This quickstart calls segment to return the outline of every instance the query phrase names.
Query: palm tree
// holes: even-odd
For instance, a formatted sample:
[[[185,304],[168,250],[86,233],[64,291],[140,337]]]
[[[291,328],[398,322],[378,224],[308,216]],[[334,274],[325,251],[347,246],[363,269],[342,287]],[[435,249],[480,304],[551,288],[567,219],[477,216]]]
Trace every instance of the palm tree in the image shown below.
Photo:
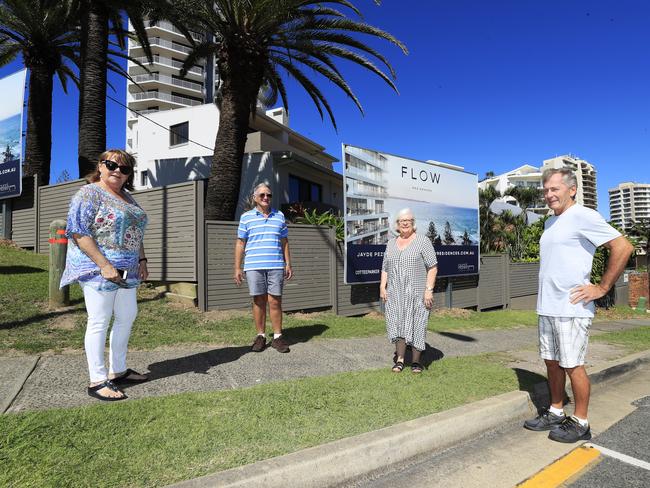
[[[489,186],[484,189],[479,189],[479,214],[480,236],[480,249],[481,253],[489,253],[497,250],[493,244],[497,240],[498,227],[496,224],[496,218],[495,214],[491,212],[489,207],[494,200],[501,197],[501,193],[493,187]]]
[[[4,0],[0,5],[0,66],[6,65],[20,55],[26,68],[29,68],[29,93],[27,117],[27,129],[24,164],[25,176],[37,175],[37,185],[48,185],[50,177],[52,95],[54,75],[57,74],[64,90],[67,94],[67,80],[72,79],[76,84],[78,79],[68,63],[78,63],[75,47],[78,40],[78,32],[75,28],[75,0]]]
[[[115,58],[126,58],[146,68],[142,64],[125,53],[127,37],[134,36],[143,47],[146,56],[151,62],[152,56],[145,25],[145,19],[148,15],[157,19],[164,11],[172,19],[171,9],[165,8],[165,4],[152,0],[78,0],[78,11],[81,37],[80,46],[80,90],[78,119],[79,123],[78,166],[80,178],[93,170],[98,155],[106,149],[106,115],[107,69],[130,79],[129,74],[121,67]],[[129,34],[123,26],[124,14],[131,22],[134,34]],[[192,42],[189,32],[181,28],[188,38]]]
[[[538,187],[522,187],[514,186],[506,190],[504,194],[512,196],[516,199],[520,207],[525,210],[526,209],[535,207],[541,204],[542,192]]]
[[[234,220],[239,195],[241,170],[250,117],[255,115],[257,97],[261,87],[268,87],[269,100],[275,100],[279,95],[285,108],[289,110],[286,89],[282,74],[292,78],[305,89],[322,117],[325,111],[336,129],[333,112],[328,100],[304,70],[306,68],[321,75],[342,90],[363,113],[361,104],[337,67],[335,60],[345,59],[365,68],[379,76],[392,88],[397,91],[393,81],[395,72],[385,57],[373,48],[356,38],[352,34],[364,34],[389,41],[407,53],[406,47],[391,34],[365,23],[350,18],[335,7],[347,8],[359,16],[359,10],[348,0],[197,0],[196,10],[192,12],[192,23],[214,37],[199,44],[188,56],[184,65],[185,71],[199,59],[214,55],[220,79],[220,121],[216,140],[206,198],[206,219]],[[389,71],[388,75],[369,60],[367,56],[375,58]]]

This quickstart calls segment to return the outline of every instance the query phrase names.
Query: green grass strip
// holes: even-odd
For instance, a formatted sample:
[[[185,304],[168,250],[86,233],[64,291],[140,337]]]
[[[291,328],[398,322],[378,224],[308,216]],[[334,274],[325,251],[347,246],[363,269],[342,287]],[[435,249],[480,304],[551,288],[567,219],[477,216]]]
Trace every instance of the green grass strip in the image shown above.
[[[592,341],[616,344],[620,344],[632,352],[638,352],[646,350],[650,350],[650,326],[644,326],[622,331],[603,333],[592,337]]]
[[[187,394],[71,409],[5,415],[0,418],[0,486],[43,487],[147,487],[160,486],[246,464],[395,424],[518,388],[518,379],[514,371],[484,356],[446,359],[436,362],[422,375],[415,376],[408,369],[397,375],[388,369],[348,373],[268,384],[241,390]]]

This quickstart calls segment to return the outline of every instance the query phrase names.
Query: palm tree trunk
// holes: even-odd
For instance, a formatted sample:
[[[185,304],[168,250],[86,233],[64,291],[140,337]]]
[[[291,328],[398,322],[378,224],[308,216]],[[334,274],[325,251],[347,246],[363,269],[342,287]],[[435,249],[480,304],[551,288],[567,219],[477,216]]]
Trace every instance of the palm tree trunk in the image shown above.
[[[251,108],[255,103],[262,81],[261,63],[236,66],[220,64],[219,68],[222,78],[222,95],[219,126],[216,138],[210,176],[207,187],[205,217],[209,220],[226,220],[231,221],[235,219],[240,190],[242,163],[248,131]],[[228,53],[229,59],[244,59],[235,53]]]
[[[85,6],[82,12],[81,66],[80,73],[79,124],[78,160],[79,177],[83,177],[94,170],[99,155],[106,150],[106,97],[107,75],[108,45],[108,16],[101,2],[93,1],[84,2]]]
[[[48,67],[41,65],[30,66],[28,107],[27,120],[27,130],[25,147],[24,176],[30,176],[37,175],[37,186],[49,185],[50,173],[51,147],[51,125],[52,107],[53,73]]]

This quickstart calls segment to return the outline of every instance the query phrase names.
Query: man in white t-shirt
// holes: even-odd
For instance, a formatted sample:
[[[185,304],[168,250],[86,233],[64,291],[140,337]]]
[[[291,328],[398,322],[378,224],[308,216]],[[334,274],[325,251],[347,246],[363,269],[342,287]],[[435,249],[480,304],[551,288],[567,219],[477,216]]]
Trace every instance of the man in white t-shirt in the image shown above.
[[[549,438],[556,441],[569,443],[592,438],[587,417],[590,392],[590,383],[584,367],[585,357],[588,344],[588,334],[595,309],[594,301],[607,293],[621,274],[633,250],[633,246],[597,212],[576,204],[577,181],[573,172],[568,168],[546,170],[542,177],[544,197],[547,204],[554,213],[545,223],[545,229],[540,241],[540,264],[537,312],[539,319],[539,336],[540,356],[545,360],[551,397],[551,406],[534,419],[525,421],[524,428],[536,431],[550,430]],[[599,284],[590,284],[590,277],[595,249],[602,245],[610,250],[608,264]],[[563,410],[564,389],[567,374],[570,380],[575,402],[574,416],[566,417]]]

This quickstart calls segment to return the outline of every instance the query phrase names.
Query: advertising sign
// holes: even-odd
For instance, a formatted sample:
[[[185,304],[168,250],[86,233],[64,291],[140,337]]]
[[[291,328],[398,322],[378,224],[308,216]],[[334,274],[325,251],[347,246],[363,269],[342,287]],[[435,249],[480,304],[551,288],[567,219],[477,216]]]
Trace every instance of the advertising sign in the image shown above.
[[[22,157],[22,118],[26,69],[0,79],[0,92],[3,96],[3,101],[0,105],[0,199],[15,197],[21,195],[22,169],[21,163]]]
[[[477,175],[463,171],[461,168],[438,162],[424,162],[344,144],[342,157],[345,183],[345,280],[346,284],[379,282],[384,251],[388,240],[395,235],[394,218],[401,209],[410,208],[416,220],[417,232],[430,238],[436,251],[438,259],[438,277],[446,277],[479,274],[479,225]]]

